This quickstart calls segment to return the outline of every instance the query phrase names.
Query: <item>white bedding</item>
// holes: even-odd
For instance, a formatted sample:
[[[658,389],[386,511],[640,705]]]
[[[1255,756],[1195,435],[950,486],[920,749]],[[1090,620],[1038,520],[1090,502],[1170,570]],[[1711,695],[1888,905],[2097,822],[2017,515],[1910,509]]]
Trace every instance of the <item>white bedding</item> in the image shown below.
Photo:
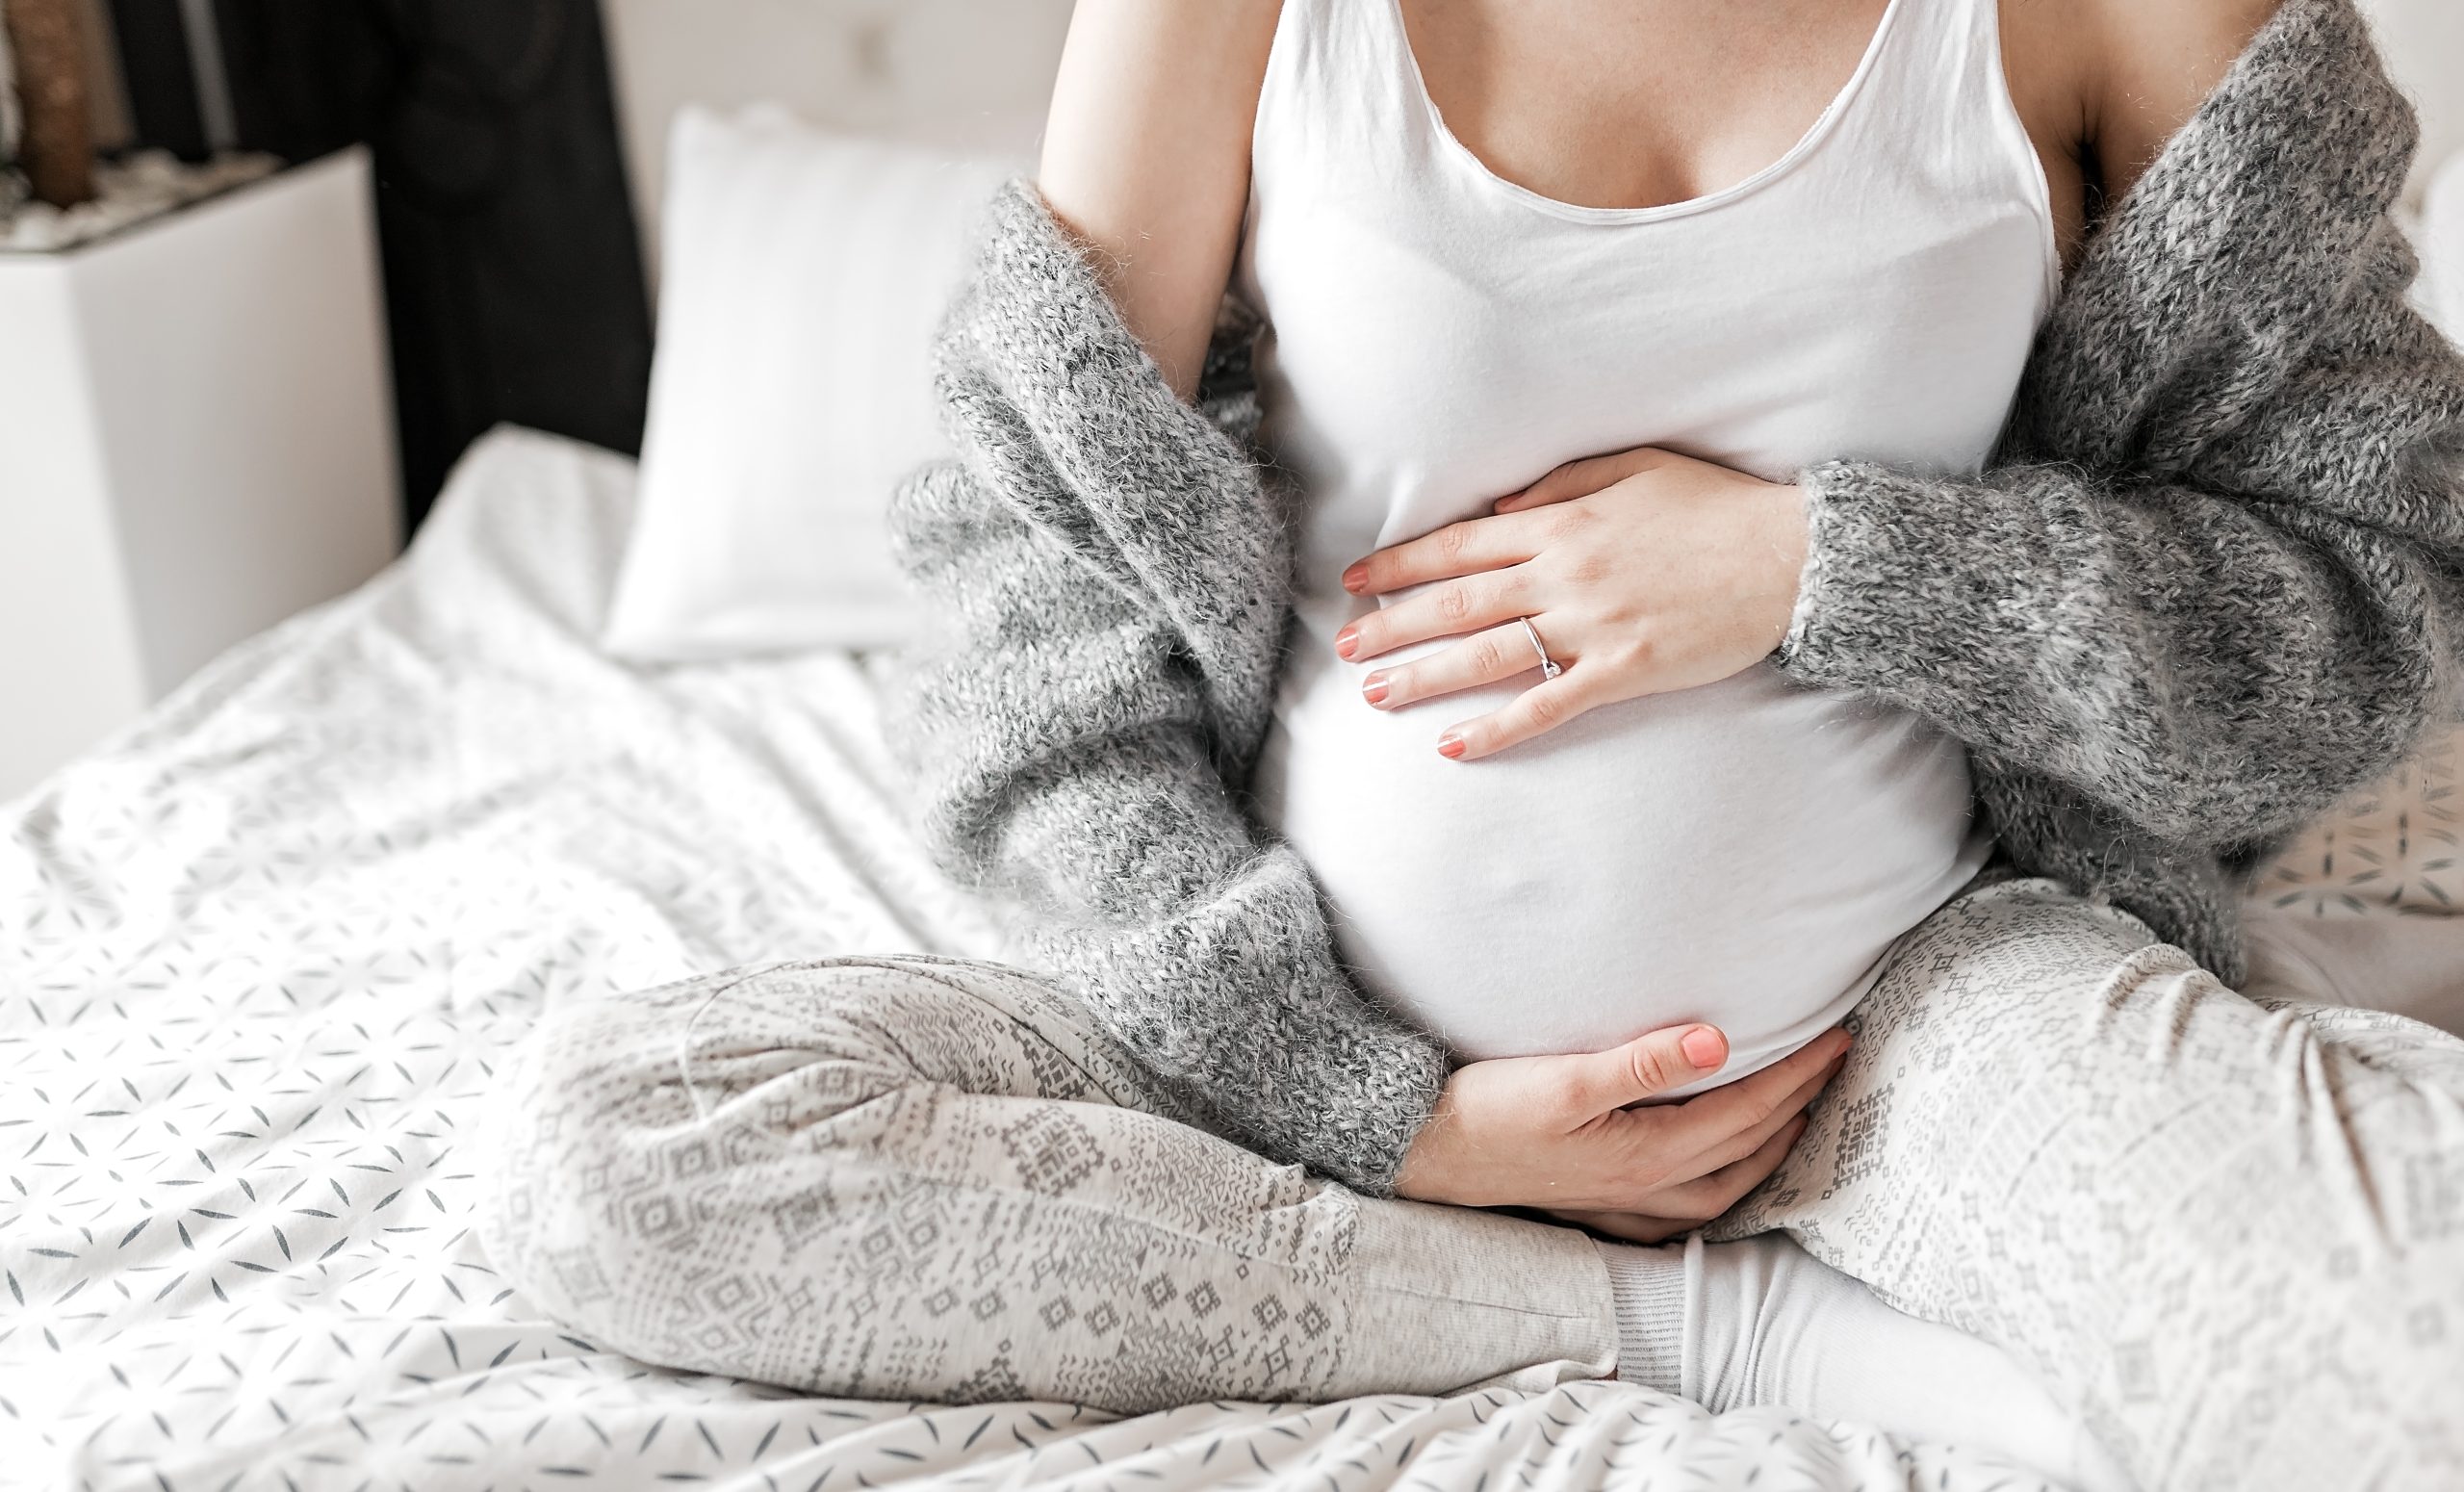
[[[1620,1384],[1318,1406],[1209,1404],[1127,1421],[1058,1404],[956,1408],[830,1401],[643,1368],[558,1329],[495,1275],[469,1231],[479,1103],[542,1004],[577,990],[645,986],[732,964],[856,950],[990,951],[988,916],[938,880],[898,826],[862,664],[843,655],[644,674],[607,661],[592,644],[630,508],[630,463],[541,435],[501,430],[474,450],[409,556],[365,589],[237,649],[137,727],[0,815],[0,1483],[97,1488],[723,1486],[814,1489],[904,1485],[1500,1489],[1531,1486],[2015,1489],[2040,1485],[1979,1458],[1761,1410],[1713,1419],[1686,1403]]]

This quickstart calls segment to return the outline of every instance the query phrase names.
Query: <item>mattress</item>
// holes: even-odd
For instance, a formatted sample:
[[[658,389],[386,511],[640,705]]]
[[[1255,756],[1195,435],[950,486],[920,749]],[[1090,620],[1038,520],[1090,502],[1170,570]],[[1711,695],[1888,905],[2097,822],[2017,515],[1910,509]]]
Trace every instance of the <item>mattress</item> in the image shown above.
[[[630,1362],[547,1320],[496,1273],[472,1233],[485,1096],[542,1008],[580,992],[652,985],[732,965],[857,951],[992,952],[994,917],[938,878],[903,830],[875,725],[874,661],[838,654],[647,672],[610,662],[593,644],[631,505],[631,463],[588,448],[508,428],[474,448],[410,553],[363,589],[242,645],[142,720],[0,814],[0,1483],[88,1489],[361,1488],[1066,1486],[1488,1489],[1601,1485],[1702,1489],[2026,1489],[2041,1484],[1979,1455],[1762,1408],[1721,1416],[1630,1384],[1308,1404],[1211,1403],[1128,1419],[1052,1402],[960,1407],[826,1400]]]

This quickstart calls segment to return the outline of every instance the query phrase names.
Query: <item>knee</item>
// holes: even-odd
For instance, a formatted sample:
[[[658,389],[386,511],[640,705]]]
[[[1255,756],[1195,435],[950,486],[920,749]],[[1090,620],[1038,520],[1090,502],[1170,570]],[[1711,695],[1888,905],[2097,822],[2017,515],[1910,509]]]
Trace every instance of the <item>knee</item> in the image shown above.
[[[484,1140],[488,1175],[476,1222],[483,1244],[496,1267],[549,1310],[568,1322],[605,1289],[591,1242],[633,1232],[632,1222],[649,1222],[655,1203],[648,1186],[667,1169],[654,1137],[680,1129],[692,1109],[677,1080],[678,1039],[685,1013],[655,991],[565,1000],[547,1011],[500,1079]]]
[[[1952,901],[1908,934],[1887,955],[1874,986],[1853,1017],[1869,1050],[1889,1043],[1912,1043],[1943,1062],[1957,1045],[1962,1066],[1997,1052],[2035,1062],[2081,1045],[2109,1046],[2109,1017],[2128,1007],[2169,1000],[2169,988],[2197,971],[2188,953],[2162,941],[2136,916],[2044,878],[2027,877],[1995,884]]]
[[[660,1284],[690,1275],[713,1230],[739,1222],[755,1192],[779,1197],[800,1185],[826,1187],[843,1150],[862,1145],[861,1123],[840,1122],[918,1080],[870,994],[826,976],[783,984],[771,970],[708,976],[657,990],[565,1002],[546,1014],[504,1076],[486,1140],[490,1179],[482,1194],[479,1233],[493,1264],[551,1315],[602,1336],[634,1355],[682,1365],[690,1355],[642,1330]]]
[[[491,1176],[481,1199],[480,1235],[495,1265],[548,1311],[649,1358],[684,1361],[637,1330],[658,1299],[684,1289],[728,1249],[759,1251],[785,1235],[806,1236],[800,1220],[814,1208],[843,1212],[848,1199],[894,1184],[904,1164],[893,1142],[949,1093],[1103,1099],[1106,1052],[1066,1020],[1049,988],[1007,969],[922,958],[837,959],[715,974],[647,991],[565,1002],[547,1014],[504,1077],[487,1139]]]

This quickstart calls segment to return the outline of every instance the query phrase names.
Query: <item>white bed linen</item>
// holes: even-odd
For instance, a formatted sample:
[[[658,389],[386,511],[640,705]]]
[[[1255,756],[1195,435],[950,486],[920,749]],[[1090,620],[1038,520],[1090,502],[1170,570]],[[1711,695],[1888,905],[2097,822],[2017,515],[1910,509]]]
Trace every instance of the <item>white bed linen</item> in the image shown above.
[[[149,1489],[1013,1486],[1638,1487],[2020,1489],[2040,1485],[1977,1458],[1759,1410],[1724,1417],[1625,1384],[1318,1406],[1211,1404],[1126,1420],[1055,1404],[954,1408],[818,1400],[632,1364],[544,1321],[492,1271],[471,1235],[476,1117],[496,1072],[544,1003],[577,990],[645,986],[736,963],[856,950],[988,951],[996,942],[987,914],[940,882],[899,828],[862,665],[843,654],[646,674],[608,661],[593,644],[630,510],[630,463],[538,434],[500,430],[470,455],[408,557],[359,592],[251,640],[137,726],[0,815],[0,1485]]]

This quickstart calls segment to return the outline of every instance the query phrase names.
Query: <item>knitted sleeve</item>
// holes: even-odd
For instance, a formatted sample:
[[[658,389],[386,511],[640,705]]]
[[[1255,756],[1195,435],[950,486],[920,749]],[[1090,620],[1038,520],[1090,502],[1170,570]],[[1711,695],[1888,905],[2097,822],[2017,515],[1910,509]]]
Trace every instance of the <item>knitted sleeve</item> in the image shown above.
[[[1884,697],[1941,725],[1998,770],[2067,788],[2086,811],[2222,855],[2272,839],[2395,764],[2432,721],[2454,712],[2457,647],[2464,638],[2464,363],[2407,299],[2420,264],[2391,216],[2419,143],[2412,108],[2387,78],[2364,20],[2346,0],[2295,0],[2279,12],[2098,230],[2041,330],[1994,466],[1969,480],[1840,461],[1803,474],[1811,536],[1798,606],[1776,662],[1788,677]]]
[[[1803,476],[1811,537],[1797,612],[1777,659],[1784,674],[1809,683],[1865,691],[1929,718],[2001,768],[2036,773],[2169,841],[2220,852],[2275,837],[2395,765],[2435,721],[2453,715],[2464,591],[2464,366],[2401,299],[2410,252],[2389,234],[2343,297],[2315,307],[2305,353],[2272,374],[2272,357],[2220,342],[2182,349],[2264,387],[2173,457],[2155,449],[2177,433],[2156,418],[2126,433],[2137,452],[2127,463],[2021,458],[1963,481],[1850,461],[1820,466]]]
[[[981,273],[953,313],[939,346],[939,399],[959,455],[913,477],[896,498],[892,529],[902,562],[938,623],[907,656],[887,703],[890,736],[911,777],[920,832],[941,863],[963,882],[1019,902],[1028,955],[1079,991],[1093,1018],[1224,1133],[1270,1156],[1383,1195],[1450,1068],[1442,1047],[1360,992],[1336,956],[1318,887],[1303,862],[1250,822],[1239,796],[1270,716],[1289,603],[1289,528],[1249,460],[1226,430],[1175,399],[1031,189],[1015,184],[998,202]]]

